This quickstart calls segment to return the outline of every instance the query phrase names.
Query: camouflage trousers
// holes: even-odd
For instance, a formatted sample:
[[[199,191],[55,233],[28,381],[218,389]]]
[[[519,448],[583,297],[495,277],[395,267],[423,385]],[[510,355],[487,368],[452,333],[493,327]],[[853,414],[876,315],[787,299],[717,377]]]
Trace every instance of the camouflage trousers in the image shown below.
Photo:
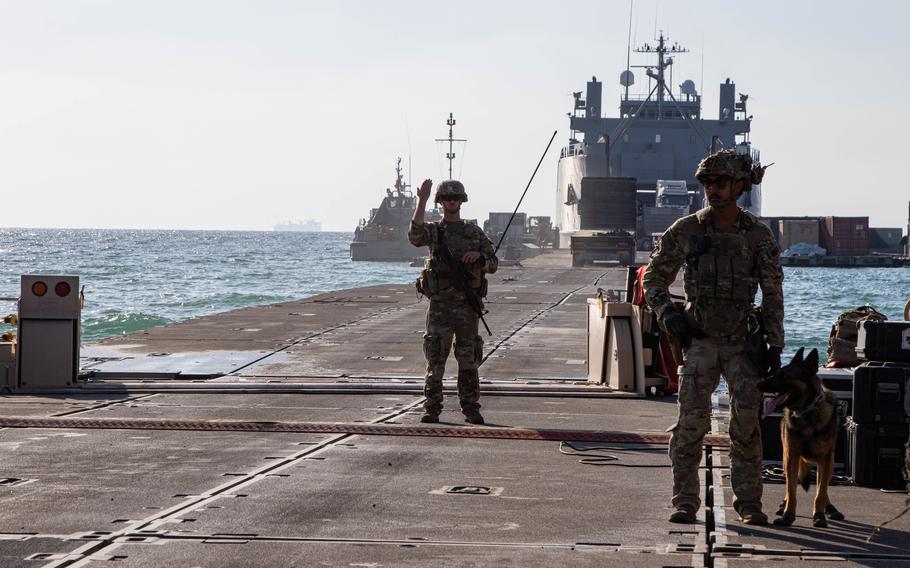
[[[758,374],[745,355],[743,339],[728,340],[714,337],[696,339],[685,353],[684,364],[679,369],[678,420],[672,428],[669,449],[673,475],[673,506],[700,506],[698,469],[703,455],[702,440],[710,428],[711,397],[718,384],[722,373],[727,383],[730,396],[730,414],[729,435],[731,440],[730,459],[731,484],[735,497],[733,505],[737,512],[747,505],[761,506],[762,486],[761,470],[762,452],[759,412],[761,394],[757,388]]]
[[[426,400],[423,406],[427,412],[438,414],[443,407],[443,378],[447,359],[454,343],[455,358],[458,364],[457,387],[461,410],[466,414],[480,410],[479,397],[480,397],[478,368],[483,355],[483,339],[478,333],[479,316],[469,306],[461,293],[434,296],[431,300],[426,315],[426,332],[424,336],[423,348],[427,363],[424,393]]]

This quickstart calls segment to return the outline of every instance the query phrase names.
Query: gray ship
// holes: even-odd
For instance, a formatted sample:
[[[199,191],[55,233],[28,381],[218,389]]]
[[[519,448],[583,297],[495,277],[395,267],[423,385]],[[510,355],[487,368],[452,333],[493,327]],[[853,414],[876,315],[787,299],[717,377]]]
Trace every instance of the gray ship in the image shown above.
[[[422,255],[422,251],[410,244],[407,237],[410,221],[416,206],[416,198],[403,178],[400,157],[396,165],[396,180],[393,188],[386,188],[386,194],[379,207],[372,209],[368,219],[361,219],[354,233],[354,237],[350,245],[351,259],[355,261],[410,261]],[[435,220],[440,214],[435,209],[427,212],[427,220]]]
[[[322,227],[321,222],[312,219],[308,219],[303,221],[293,221],[289,220],[286,222],[277,224],[273,227],[273,231],[309,232],[322,232]]]
[[[401,158],[399,157],[396,166],[396,179],[394,190],[386,188],[386,195],[378,208],[372,208],[369,219],[361,219],[355,231],[354,238],[350,245],[351,258],[355,261],[412,261],[424,256],[428,252],[425,247],[418,249],[409,243],[407,236],[411,220],[418,200],[410,190],[410,185],[404,182],[401,167]],[[466,140],[453,138],[453,128],[456,122],[451,112],[447,120],[448,138],[435,140],[439,142],[447,142],[449,147],[446,157],[449,163],[449,179],[453,179],[453,162],[456,156],[453,146],[454,142],[466,142]],[[437,221],[442,219],[442,213],[438,206],[434,205],[433,209],[425,212],[425,221]]]
[[[646,248],[654,234],[661,232],[675,219],[659,200],[656,189],[667,182],[683,182],[689,189],[688,211],[693,211],[703,207],[704,195],[694,175],[698,161],[714,151],[730,147],[759,161],[759,153],[751,144],[749,136],[752,117],[747,112],[747,94],[737,94],[735,84],[728,78],[720,86],[718,119],[707,119],[702,116],[702,95],[697,92],[693,80],[684,80],[675,94],[671,88],[674,59],[689,50],[669,40],[661,33],[655,45],[645,44],[633,51],[657,58],[648,64],[631,66],[644,69],[648,82],[648,94],[631,95],[628,88],[636,82],[629,65],[619,78],[624,91],[620,98],[619,117],[602,116],[602,83],[595,78],[587,83],[587,91],[574,93],[575,104],[570,119],[572,133],[568,145],[561,152],[558,169],[556,220],[561,247],[570,247],[572,235],[586,229],[612,230],[616,228],[598,226],[596,221],[582,220],[582,179],[587,178],[623,178],[634,181],[636,198],[637,223],[635,234],[639,248]],[[753,192],[743,194],[739,204],[756,215],[761,215],[761,188],[753,185]],[[687,212],[684,205],[679,214]]]

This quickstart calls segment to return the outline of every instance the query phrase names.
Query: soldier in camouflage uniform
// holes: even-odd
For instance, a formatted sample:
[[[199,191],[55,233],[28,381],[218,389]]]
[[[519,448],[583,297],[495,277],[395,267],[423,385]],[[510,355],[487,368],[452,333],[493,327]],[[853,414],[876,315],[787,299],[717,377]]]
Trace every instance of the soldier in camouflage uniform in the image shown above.
[[[683,349],[684,363],[679,367],[678,422],[673,426],[669,448],[674,482],[670,522],[693,523],[700,505],[698,468],[703,454],[702,440],[710,428],[710,399],[723,373],[730,391],[731,484],[735,495],[734,508],[746,524],[765,524],[768,518],[761,510],[762,483],[761,472],[762,454],[759,415],[761,396],[756,383],[763,378],[745,352],[745,336],[757,289],[761,286],[763,320],[768,336],[768,352],[772,371],[780,368],[780,355],[784,345],[782,273],[779,260],[779,249],[770,229],[736,204],[737,197],[761,181],[765,168],[754,166],[750,157],[727,150],[708,155],[699,165],[695,176],[704,186],[708,207],[676,221],[661,237],[642,280],[646,299],[662,326]],[[668,289],[684,265],[685,305],[681,311],[672,301]]]
[[[903,472],[904,478],[907,483],[907,491],[910,495],[910,440],[909,438],[905,445],[905,450]],[[910,397],[905,395],[904,401],[905,415],[910,417]],[[906,392],[910,391],[910,382],[908,382]],[[909,424],[907,428],[910,428]]]
[[[483,355],[483,339],[478,333],[479,315],[469,304],[465,291],[452,284],[452,267],[441,260],[438,253],[442,242],[451,250],[451,258],[462,263],[465,271],[470,277],[470,285],[479,298],[486,296],[486,281],[483,275],[497,271],[498,263],[491,241],[478,226],[464,222],[460,217],[460,205],[468,199],[462,183],[452,180],[443,181],[437,187],[435,201],[443,206],[443,220],[439,222],[424,222],[425,209],[432,186],[431,180],[425,180],[417,192],[418,202],[409,231],[409,241],[415,246],[429,246],[430,254],[418,281],[418,291],[429,299],[423,348],[427,363],[424,411],[420,422],[437,423],[443,404],[443,377],[446,361],[454,342],[455,357],[458,364],[457,386],[461,408],[467,423],[483,425],[484,419],[480,413],[478,368]]]

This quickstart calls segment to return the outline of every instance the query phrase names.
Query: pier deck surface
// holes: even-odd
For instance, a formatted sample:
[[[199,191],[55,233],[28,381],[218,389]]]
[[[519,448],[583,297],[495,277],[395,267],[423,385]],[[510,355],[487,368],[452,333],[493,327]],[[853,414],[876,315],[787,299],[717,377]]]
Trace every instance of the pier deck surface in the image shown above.
[[[8,428],[0,431],[0,566],[207,566],[741,566],[809,558],[818,566],[910,566],[910,516],[899,518],[866,543],[872,528],[901,511],[906,495],[859,487],[833,486],[831,498],[848,519],[823,529],[811,528],[811,494],[800,493],[797,523],[791,528],[743,526],[733,511],[725,450],[709,449],[702,467],[703,495],[712,494],[694,526],[668,524],[671,477],[665,445],[577,443],[482,437],[486,429],[662,432],[675,421],[675,397],[632,399],[586,383],[585,303],[597,287],[624,288],[624,268],[569,268],[566,253],[553,253],[498,272],[491,281],[489,324],[495,335],[486,338],[481,401],[488,425],[467,430],[466,438],[382,434],[381,425],[411,425],[423,434],[464,426],[448,379],[446,406],[440,426],[419,425],[423,366],[421,343],[426,302],[419,302],[411,285],[380,286],[329,293],[304,300],[208,316],[100,342],[85,349],[84,369],[95,371],[95,379],[66,393],[0,395],[1,416],[186,421],[198,429],[50,428]],[[320,423],[376,427],[369,434],[269,432],[252,426],[248,431],[205,431],[208,420]],[[765,484],[765,510],[772,514],[784,493],[783,484]],[[726,406],[718,398],[716,430],[724,429]]]

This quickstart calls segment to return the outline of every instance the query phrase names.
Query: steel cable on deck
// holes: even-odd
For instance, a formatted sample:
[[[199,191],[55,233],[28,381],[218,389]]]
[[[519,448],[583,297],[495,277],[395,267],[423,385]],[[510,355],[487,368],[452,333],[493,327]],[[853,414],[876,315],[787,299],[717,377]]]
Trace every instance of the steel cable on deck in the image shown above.
[[[573,456],[584,456],[577,462],[587,465],[605,466],[610,465],[619,467],[640,468],[669,468],[672,464],[632,464],[618,463],[621,458],[617,455],[606,453],[600,453],[588,456],[583,453],[588,452],[616,451],[621,452],[641,451],[648,452],[658,451],[664,453],[665,449],[652,447],[638,448],[629,448],[610,446],[597,446],[586,448],[580,448],[573,445],[571,441],[564,441],[560,443],[559,452],[564,455]],[[572,451],[566,451],[566,446]]]

